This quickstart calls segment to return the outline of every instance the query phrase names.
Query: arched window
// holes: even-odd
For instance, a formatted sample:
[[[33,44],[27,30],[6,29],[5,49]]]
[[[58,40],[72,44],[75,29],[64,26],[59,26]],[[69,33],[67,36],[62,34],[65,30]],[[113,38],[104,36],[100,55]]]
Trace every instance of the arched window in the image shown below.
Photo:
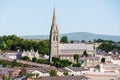
[[[53,36],[53,41],[55,41],[55,36]]]
[[[56,41],[58,41],[58,36],[56,36]]]

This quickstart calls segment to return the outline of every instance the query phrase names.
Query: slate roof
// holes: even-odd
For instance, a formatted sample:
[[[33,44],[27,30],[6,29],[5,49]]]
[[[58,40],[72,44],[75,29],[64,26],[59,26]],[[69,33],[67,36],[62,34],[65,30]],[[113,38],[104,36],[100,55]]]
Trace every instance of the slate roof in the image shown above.
[[[57,76],[53,77],[43,77],[39,80],[90,80],[90,78],[83,76]]]
[[[58,68],[57,70],[61,72],[72,72],[64,68]]]
[[[93,46],[94,48],[94,44],[88,44],[80,43],[76,43],[72,44],[70,43],[68,44],[59,44],[59,49],[62,50],[94,50]]]
[[[85,67],[67,67],[73,71],[84,71],[87,70],[83,68]]]

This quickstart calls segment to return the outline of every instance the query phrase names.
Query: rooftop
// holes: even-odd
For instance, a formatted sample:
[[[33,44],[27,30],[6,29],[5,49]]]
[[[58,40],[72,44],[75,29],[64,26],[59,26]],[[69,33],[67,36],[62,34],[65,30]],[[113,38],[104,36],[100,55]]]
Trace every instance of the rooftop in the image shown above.
[[[43,77],[39,80],[90,80],[90,78],[83,76],[57,76],[53,77]]]
[[[75,49],[80,50],[78,49],[83,50],[94,50],[94,44],[90,44],[78,43],[73,43],[75,44],[70,43],[68,44],[60,44],[59,47],[60,50],[67,50],[65,49],[70,50],[77,50]]]

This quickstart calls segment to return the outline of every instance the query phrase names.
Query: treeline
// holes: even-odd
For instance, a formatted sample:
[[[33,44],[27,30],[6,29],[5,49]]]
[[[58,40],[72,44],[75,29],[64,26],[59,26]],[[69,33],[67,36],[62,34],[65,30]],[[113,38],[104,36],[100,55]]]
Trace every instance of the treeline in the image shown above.
[[[28,67],[30,65],[20,63],[15,60],[11,61],[4,60],[0,59],[0,66],[5,67],[13,67],[11,68],[16,67]]]
[[[103,41],[105,42],[101,42],[103,43],[99,45],[98,49],[100,49],[106,52],[108,52],[114,50],[120,50],[120,46],[118,45],[116,44],[118,43],[112,43],[108,41]]]
[[[19,51],[28,50],[33,50],[37,51],[37,49],[39,53],[43,55],[48,54],[49,54],[49,40],[38,41],[32,40],[28,40],[17,37],[19,36],[13,35],[9,35],[11,36],[0,36],[0,51],[14,51],[21,50]],[[101,45],[97,48],[102,50],[104,50],[102,51],[108,52],[115,49],[120,50],[120,46],[116,44],[120,44],[120,42],[115,42],[110,40],[106,40],[98,39],[99,40],[95,40],[93,41],[97,43],[101,43]],[[60,41],[62,43],[67,43],[69,42],[67,36],[63,36]],[[85,43],[86,41],[84,40],[80,41]],[[74,43],[74,40],[72,40],[71,43]],[[90,40],[89,42],[91,42]]]
[[[49,48],[48,49],[49,45],[49,40],[38,41],[30,40],[23,39],[18,37],[19,36],[13,35],[9,35],[11,36],[0,36],[0,50],[3,51],[10,51],[8,50],[13,51],[21,50],[19,51],[28,50],[33,50],[37,51],[37,49],[39,53],[45,55],[43,54],[48,54]]]
[[[22,60],[31,62],[35,62],[41,64],[49,64],[49,60],[47,59],[38,59],[34,57],[33,56],[32,61],[28,56],[24,56],[23,55]]]
[[[107,40],[97,39],[99,40],[95,40],[93,41],[97,43],[101,43],[98,47],[98,49],[100,49],[106,52],[109,52],[113,50],[120,50],[120,42],[119,41],[117,42],[111,40]]]

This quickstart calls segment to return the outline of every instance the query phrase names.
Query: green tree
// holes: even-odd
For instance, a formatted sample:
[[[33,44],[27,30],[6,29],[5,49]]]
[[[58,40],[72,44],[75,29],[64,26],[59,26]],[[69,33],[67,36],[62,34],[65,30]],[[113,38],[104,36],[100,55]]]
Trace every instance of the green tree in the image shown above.
[[[28,78],[32,78],[33,74],[32,73],[28,73],[27,76]]]
[[[36,73],[36,78],[38,78],[39,74],[40,73]]]
[[[81,65],[82,64],[78,63],[77,62],[76,67],[81,67]]]
[[[62,74],[67,75],[68,75],[68,72],[65,72]]]
[[[41,59],[37,59],[37,63],[42,63],[42,60]]]
[[[23,55],[22,60],[29,61],[30,61],[30,58],[28,56],[24,56]]]
[[[7,46],[8,44],[8,49],[10,50],[13,44],[13,40],[9,39],[6,41]]]
[[[63,36],[60,41],[60,43],[68,43],[68,39],[67,36]]]
[[[81,64],[79,63],[75,63],[71,66],[76,67],[81,67]]]
[[[6,61],[2,61],[2,67],[7,67],[8,62]]]
[[[113,45],[109,42],[107,41],[106,41],[101,44],[100,45],[98,48],[99,49],[104,50],[102,51],[108,52],[114,49]]]
[[[14,59],[11,63],[11,67],[13,67],[17,66],[17,61],[15,60]]]
[[[32,62],[36,62],[37,60],[36,56],[35,58],[34,56],[32,59]]]
[[[105,58],[102,58],[101,61],[101,63],[105,63]]]
[[[74,62],[75,60],[77,64],[79,57],[79,55],[78,54],[74,54]]]
[[[68,60],[61,60],[60,58],[54,57],[52,58],[53,62],[53,65],[57,67],[57,68],[60,67],[64,67],[68,66],[72,64],[72,62]]]
[[[38,47],[38,52],[43,55],[44,55],[49,53],[49,40],[45,40],[38,43],[39,44]]]
[[[57,76],[57,71],[55,69],[51,69],[53,70],[50,70],[49,74],[51,75],[49,76]]]
[[[84,40],[80,41],[83,43],[86,43],[86,41]]]
[[[88,54],[86,50],[85,50],[82,55],[88,57]]]
[[[71,39],[70,43],[74,43],[73,39],[72,41]]]

